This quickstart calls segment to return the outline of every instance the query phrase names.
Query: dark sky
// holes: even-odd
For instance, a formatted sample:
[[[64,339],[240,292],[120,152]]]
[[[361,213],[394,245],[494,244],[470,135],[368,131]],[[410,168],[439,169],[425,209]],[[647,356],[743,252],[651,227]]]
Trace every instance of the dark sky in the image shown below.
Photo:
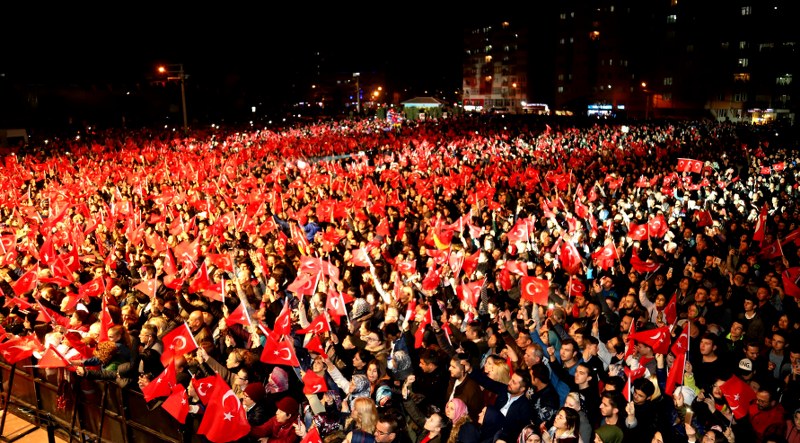
[[[460,12],[464,7],[439,4],[426,8],[395,2],[332,2],[321,6],[306,2],[257,6],[224,2],[208,7],[199,2],[182,2],[182,7],[133,2],[126,4],[112,2],[91,10],[73,4],[63,7],[26,6],[26,10],[10,7],[11,14],[4,19],[4,57],[0,65],[0,71],[23,81],[40,82],[99,82],[136,81],[152,74],[156,62],[183,63],[188,74],[224,78],[232,74],[284,78],[293,76],[292,71],[310,63],[314,52],[323,51],[333,70],[352,71],[386,70],[389,75],[408,77],[420,82],[433,79],[446,82],[459,80],[463,28],[469,22],[487,15]]]

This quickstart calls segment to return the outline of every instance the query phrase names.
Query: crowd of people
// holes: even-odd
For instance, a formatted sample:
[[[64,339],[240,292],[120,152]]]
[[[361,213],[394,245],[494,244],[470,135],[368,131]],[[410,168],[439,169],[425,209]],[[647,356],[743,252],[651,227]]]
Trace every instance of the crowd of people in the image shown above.
[[[625,126],[606,121],[584,126],[462,117],[392,126],[376,121],[323,122],[276,130],[206,131],[183,136],[148,131],[96,134],[93,138],[52,140],[5,159],[0,169],[2,209],[2,358],[11,364],[29,357],[49,379],[75,386],[76,395],[93,396],[97,380],[142,392],[150,409],[165,408],[192,436],[214,442],[439,443],[800,442],[800,218],[798,148],[775,140],[774,129],[706,122],[661,122]]]

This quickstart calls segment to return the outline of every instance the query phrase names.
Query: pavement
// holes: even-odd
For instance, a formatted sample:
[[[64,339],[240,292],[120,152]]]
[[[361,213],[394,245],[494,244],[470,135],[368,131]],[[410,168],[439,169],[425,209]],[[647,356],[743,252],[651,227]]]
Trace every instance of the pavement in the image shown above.
[[[35,425],[12,413],[13,409],[6,415],[6,420],[2,435],[4,441],[12,441],[16,443],[46,443],[48,440],[47,433],[43,428],[39,428]],[[57,433],[55,439],[56,443],[65,443],[68,441],[60,438]],[[0,418],[5,411],[0,408]],[[18,436],[25,434],[22,438]]]

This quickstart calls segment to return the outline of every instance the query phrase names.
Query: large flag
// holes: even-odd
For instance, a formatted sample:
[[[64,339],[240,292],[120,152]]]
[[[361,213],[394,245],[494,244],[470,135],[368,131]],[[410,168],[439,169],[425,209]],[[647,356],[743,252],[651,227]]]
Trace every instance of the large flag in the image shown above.
[[[212,396],[214,390],[216,386],[224,386],[225,382],[221,375],[215,373],[214,375],[201,378],[192,378],[191,383],[199,399],[204,406],[207,406]]]
[[[307,333],[320,334],[331,331],[330,327],[324,313],[321,313],[314,318],[306,328],[296,330],[296,334],[303,334]]]
[[[574,276],[581,271],[583,264],[580,254],[574,244],[568,240],[562,242],[559,259],[564,270],[569,274]]]
[[[218,384],[212,393],[201,422],[197,430],[197,434],[205,436],[211,443],[221,443],[235,441],[249,434],[251,427],[247,420],[246,411],[242,406],[232,389],[223,381]]]
[[[637,240],[642,241],[648,239],[648,224],[636,224],[632,222],[629,225],[628,233],[628,237],[632,240]]]
[[[669,369],[666,381],[665,390],[666,394],[671,396],[678,385],[682,385],[686,359],[686,353],[682,353],[676,357],[671,368]]]
[[[252,321],[249,316],[245,302],[240,302],[238,306],[231,312],[225,320],[227,326],[229,327],[235,324],[240,324],[244,326],[248,326],[252,325]]]
[[[659,238],[663,237],[668,231],[668,226],[663,214],[658,214],[658,215],[650,219],[648,223],[649,236]]]
[[[677,168],[676,167],[677,172],[688,172],[701,173],[704,165],[702,161],[685,158],[679,158]]]
[[[616,248],[613,242],[610,242],[592,254],[592,257],[601,268],[601,269],[606,270],[612,268],[614,265],[615,261],[618,258]]]
[[[198,346],[188,325],[184,323],[165,334],[162,340],[164,348],[161,358],[162,363],[166,367],[175,355],[182,355],[196,350]]]
[[[305,374],[302,379],[304,385],[303,390],[303,394],[316,394],[321,392],[325,392],[328,390],[326,382],[324,377],[317,375],[314,371],[308,370]]]

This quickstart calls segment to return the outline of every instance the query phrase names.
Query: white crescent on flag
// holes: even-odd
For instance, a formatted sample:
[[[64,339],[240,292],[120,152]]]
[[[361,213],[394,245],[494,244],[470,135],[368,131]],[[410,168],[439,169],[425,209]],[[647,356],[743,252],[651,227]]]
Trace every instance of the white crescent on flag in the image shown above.
[[[226,399],[229,397],[234,397],[236,400],[236,413],[239,409],[239,401],[236,397],[234,391],[230,390],[221,398],[221,404],[224,410],[225,410],[224,415],[224,420],[228,421],[232,421],[233,415],[227,409],[225,405]]]
[[[211,384],[209,383],[199,383],[198,388],[197,386],[197,391],[200,395],[201,397],[205,397],[208,393],[207,391],[202,388],[205,386],[211,387]]]
[[[172,346],[171,344],[171,349],[176,352],[181,350],[185,348],[186,346],[186,338],[182,336],[177,336],[173,341]],[[179,341],[180,342],[180,346],[176,346],[176,345]]]
[[[274,351],[274,355],[275,355],[280,359],[288,362],[291,361],[291,352],[286,348],[281,348]]]

